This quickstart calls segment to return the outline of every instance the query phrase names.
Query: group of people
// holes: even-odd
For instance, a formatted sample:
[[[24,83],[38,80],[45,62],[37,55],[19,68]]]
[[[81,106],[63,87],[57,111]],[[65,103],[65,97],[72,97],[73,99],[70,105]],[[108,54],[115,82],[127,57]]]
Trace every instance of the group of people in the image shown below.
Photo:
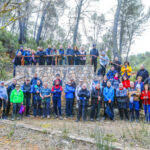
[[[120,119],[130,120],[131,122],[135,121],[139,122],[140,116],[140,111],[142,104],[144,109],[146,122],[150,122],[150,89],[149,91],[150,83],[150,79],[148,71],[144,67],[144,65],[142,65],[140,70],[138,71],[135,82],[130,81],[130,78],[132,69],[128,61],[122,65],[118,63],[118,58],[115,58],[115,64],[114,62],[110,69],[105,75],[105,68],[101,68],[101,72],[104,72],[104,76],[101,81],[98,76],[95,76],[89,88],[81,79],[77,85],[74,79],[69,80],[64,86],[59,74],[56,75],[56,78],[53,82],[52,88],[48,88],[51,86],[46,82],[43,83],[35,72],[34,76],[30,82],[30,79],[26,79],[23,85],[19,85],[15,79],[12,84],[6,89],[2,80],[0,86],[0,107],[2,111],[2,118],[5,119],[9,116],[11,105],[12,107],[12,121],[16,118],[21,119],[23,116],[22,106],[25,106],[25,116],[30,117],[32,111],[34,117],[39,116],[45,118],[49,118],[53,111],[55,113],[55,118],[64,119],[61,110],[61,96],[63,91],[65,93],[66,109],[66,118],[72,118],[74,114],[73,111],[76,103],[78,110],[77,118],[76,122],[80,121],[81,117],[84,122],[87,118],[87,111],[90,107],[90,121],[99,120],[105,120],[106,118],[115,119],[114,111],[114,107],[118,107]],[[50,113],[51,98],[53,102],[53,109]],[[104,107],[104,112],[102,116],[100,112],[102,107]]]

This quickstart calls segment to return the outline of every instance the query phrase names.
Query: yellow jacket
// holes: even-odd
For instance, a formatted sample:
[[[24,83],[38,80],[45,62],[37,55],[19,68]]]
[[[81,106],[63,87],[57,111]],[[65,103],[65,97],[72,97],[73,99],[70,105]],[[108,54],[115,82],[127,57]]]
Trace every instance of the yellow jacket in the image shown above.
[[[122,75],[121,73],[122,77],[126,72],[127,74],[127,76],[131,76],[132,68],[131,66],[127,66],[127,69],[124,65],[121,67],[121,71]]]

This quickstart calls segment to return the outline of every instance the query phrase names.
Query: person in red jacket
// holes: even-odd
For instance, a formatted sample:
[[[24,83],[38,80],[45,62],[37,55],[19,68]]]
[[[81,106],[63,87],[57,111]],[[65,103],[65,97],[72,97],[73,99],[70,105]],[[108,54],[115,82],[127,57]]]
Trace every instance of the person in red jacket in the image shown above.
[[[58,107],[59,115],[60,120],[64,119],[62,118],[61,109],[61,96],[62,90],[63,92],[62,86],[61,86],[59,81],[56,81],[54,86],[53,86],[51,91],[53,95],[53,106],[55,114],[56,115],[55,118],[58,118],[58,114],[57,109]]]
[[[150,122],[150,92],[148,84],[145,84],[144,87],[144,91],[142,91],[141,95],[141,99],[143,104],[145,115],[146,123]]]
[[[123,87],[127,89],[130,88],[130,80],[125,76],[124,76],[122,81]]]

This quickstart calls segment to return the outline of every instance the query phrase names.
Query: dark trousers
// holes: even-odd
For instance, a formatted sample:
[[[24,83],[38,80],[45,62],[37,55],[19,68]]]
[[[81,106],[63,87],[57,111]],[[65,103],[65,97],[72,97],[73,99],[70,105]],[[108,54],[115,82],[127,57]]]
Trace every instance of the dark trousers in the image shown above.
[[[86,121],[87,105],[87,101],[85,100],[79,100],[79,104],[78,111],[77,120],[81,120],[80,119],[82,115],[82,120],[85,121]]]
[[[42,104],[43,116],[46,117],[50,115],[50,101],[43,101]]]
[[[72,116],[73,104],[73,99],[66,99],[66,116],[68,117]]]
[[[20,106],[21,108],[21,103],[13,103],[13,109],[12,118],[18,117],[22,118],[20,117],[23,115],[19,114]]]
[[[94,73],[96,73],[97,67],[97,57],[96,59],[92,59],[92,65],[94,65]]]
[[[73,63],[74,61],[72,56],[68,56],[68,65],[73,65]]]
[[[13,65],[13,77],[17,76],[16,75],[16,65]]]
[[[59,111],[59,116],[61,116],[61,97],[54,97],[53,100],[53,106],[54,112],[57,116],[58,115],[58,111]],[[58,109],[59,110],[57,110],[57,109]]]
[[[47,56],[46,60],[47,64],[48,65],[52,65],[52,57]]]
[[[26,116],[28,116],[29,115],[30,107],[31,94],[29,93],[24,93],[24,104],[26,107]]]
[[[8,100],[6,108],[6,116],[8,117],[10,110],[11,105],[10,102],[10,98],[8,98]]]
[[[77,65],[81,64],[80,63],[80,60],[75,58],[74,64]]]
[[[127,111],[128,107],[128,106],[127,102],[118,102],[118,107],[119,111],[120,119],[123,120],[125,116],[125,120],[126,118],[128,121],[129,117],[128,114],[128,109]]]
[[[83,65],[87,64],[86,63],[86,60],[80,60],[80,64]]]
[[[92,104],[91,108],[91,112],[90,117],[92,119],[96,119],[94,118],[100,119],[100,111],[101,105],[101,101],[96,101],[96,102]]]
[[[6,116],[6,100],[2,99],[4,100],[0,99],[0,109],[3,108],[2,112],[2,116],[1,116],[4,120]]]
[[[106,113],[106,109],[108,105],[110,109],[113,114],[114,114],[114,103],[113,102],[109,103],[108,102],[104,102],[104,117],[107,118],[108,116]]]
[[[106,66],[102,66],[102,64],[99,70],[98,69],[98,74],[96,75],[100,76],[100,75],[104,76],[106,72]]]
[[[38,116],[36,115],[41,116],[41,100],[38,100],[34,99],[33,104],[33,113],[34,117]]]

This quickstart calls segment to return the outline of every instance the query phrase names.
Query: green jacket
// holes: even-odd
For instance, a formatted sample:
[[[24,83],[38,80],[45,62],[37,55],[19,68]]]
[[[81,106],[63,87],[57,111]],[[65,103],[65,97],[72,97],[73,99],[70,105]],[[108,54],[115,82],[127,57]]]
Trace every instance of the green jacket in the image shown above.
[[[10,98],[10,102],[13,103],[22,103],[24,98],[24,95],[22,90],[18,90],[20,91],[18,93],[16,89],[14,89],[11,93]]]

